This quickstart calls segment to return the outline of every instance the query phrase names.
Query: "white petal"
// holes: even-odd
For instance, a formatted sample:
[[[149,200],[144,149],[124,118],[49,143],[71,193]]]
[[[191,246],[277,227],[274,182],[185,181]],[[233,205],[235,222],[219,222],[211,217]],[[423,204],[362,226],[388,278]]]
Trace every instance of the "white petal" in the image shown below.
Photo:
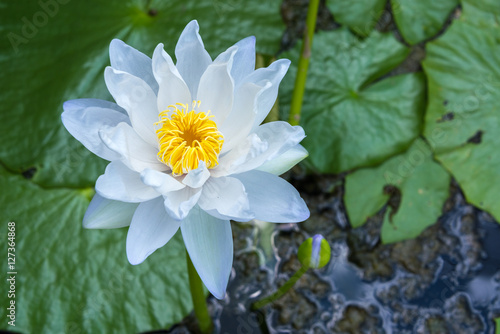
[[[300,126],[292,126],[286,122],[278,121],[264,124],[258,127],[255,132],[248,137],[236,147],[225,155],[220,157],[218,168],[213,171],[214,176],[228,175],[245,172],[259,167],[266,162],[271,160],[279,156],[298,144],[305,136],[304,131]]]
[[[96,193],[91,201],[83,219],[83,227],[89,229],[106,229],[119,228],[129,226],[133,215],[136,209],[139,204],[133,203],[126,203],[107,199]]]
[[[170,216],[177,220],[181,220],[185,218],[189,213],[192,208],[196,205],[201,195],[201,188],[195,189],[187,187],[180,190],[167,193],[164,197],[164,203],[165,209]]]
[[[271,82],[267,81],[259,84],[259,85],[249,82],[242,84],[236,92],[233,107],[231,112],[229,115],[219,127],[219,132],[220,130],[224,137],[224,144],[222,148],[221,154],[228,152],[248,136],[253,127],[256,116],[258,112],[257,107],[257,101],[262,92],[270,88]]]
[[[248,137],[229,152],[220,156],[217,168],[213,169],[211,173],[213,177],[219,177],[233,174],[240,173],[239,169],[248,161],[262,155],[269,148],[269,144],[266,142],[261,140],[257,134],[253,133],[248,136]]]
[[[141,203],[137,209],[134,215],[128,232],[126,244],[127,256],[129,261],[133,266],[141,263],[152,253],[157,249],[165,245],[175,234],[179,228],[180,222],[172,219],[168,215],[164,210],[162,197]]]
[[[186,26],[178,40],[175,50],[177,61],[176,67],[190,90],[191,96],[193,100],[197,100],[197,92],[200,79],[206,69],[212,62],[211,57],[205,49],[201,38],[199,34],[199,27],[197,21],[193,20]]]
[[[233,65],[231,69],[231,75],[234,81],[236,88],[243,80],[243,79],[253,72],[255,68],[255,43],[256,39],[253,35],[242,40],[234,45],[237,46],[238,50],[234,56],[234,60]]]
[[[207,214],[197,207],[191,210],[189,216],[181,223],[181,230],[185,245],[194,266],[203,282],[207,288],[216,298],[220,299],[224,298],[232,266],[233,256],[233,242],[230,222],[227,220],[219,220]]]
[[[234,84],[230,74],[233,58],[237,50],[234,46],[222,54],[215,60],[213,64],[209,65],[205,72],[201,77],[198,91],[197,100],[202,101],[200,106],[203,111],[211,111],[211,115],[214,115],[217,124],[224,122],[224,121],[231,111],[233,104]]]
[[[63,124],[73,137],[79,141],[90,151],[100,157],[109,161],[120,158],[118,154],[107,147],[102,141],[98,133],[101,128],[106,127],[114,127],[121,122],[129,123],[129,119],[122,108],[111,102],[93,99],[82,99],[67,101],[63,104],[64,111],[61,116]]]
[[[192,102],[191,95],[187,86],[174,64],[170,56],[163,50],[163,44],[159,44],[156,48],[153,55],[153,72],[159,84],[158,100],[157,102],[159,111],[167,110],[170,105],[174,105],[177,103],[182,103],[190,105]]]
[[[283,179],[275,175],[259,171],[252,171],[242,174],[234,175],[234,177],[239,179],[243,184],[247,191],[250,207],[254,214],[256,219],[278,223],[300,222],[306,220],[310,214],[306,204],[296,189]]]
[[[105,71],[105,80],[109,91],[117,103],[126,110],[130,118],[132,126],[139,135],[147,142],[152,145],[157,145],[157,138],[154,127],[154,123],[159,121],[159,114],[157,104],[157,99],[156,95],[149,85],[141,79],[126,72],[116,70],[111,67],[107,67]]]
[[[238,222],[242,222],[244,223],[249,221],[254,218],[243,218],[234,216],[226,215],[224,215],[218,212],[217,210],[213,209],[211,210],[204,210],[206,213],[218,219],[225,220],[232,220]],[[252,217],[253,217],[253,213],[252,212]]]
[[[276,100],[280,83],[289,68],[290,62],[288,59],[281,59],[274,62],[266,68],[260,68],[255,71],[245,78],[244,82],[251,82],[258,83],[264,80],[272,83],[273,84],[259,96],[257,107],[258,112],[253,125],[254,129],[261,124],[272,108]]]
[[[111,109],[119,112],[125,115],[127,115],[126,111],[116,103],[104,100],[91,98],[84,98],[78,99],[71,100],[64,102],[63,106],[64,110],[83,110],[90,107],[97,107],[107,109]]]
[[[119,161],[112,161],[106,168],[105,173],[98,178],[96,184],[96,192],[100,195],[108,199],[134,203],[148,201],[161,195],[151,187],[143,183],[139,173],[130,169]]]
[[[192,188],[198,188],[202,186],[207,181],[210,176],[210,172],[208,170],[204,161],[200,161],[199,164],[198,168],[193,170],[189,171],[182,181],[182,183]]]
[[[287,151],[271,160],[264,163],[264,164],[257,168],[258,170],[270,173],[277,175],[280,175],[286,172],[298,163],[307,157],[308,153],[306,149],[302,146],[298,144]]]
[[[234,217],[238,217],[238,220],[244,221],[248,221],[254,218],[253,214],[250,211],[249,201],[243,184],[237,179],[230,177],[220,177],[218,178],[210,178],[205,184],[200,198],[198,203],[201,208],[206,211],[215,210],[222,215]]]
[[[238,46],[235,44],[227,49],[227,50],[218,55],[211,65],[218,64],[229,63],[230,61],[230,64],[228,72],[230,73],[232,68],[234,58],[238,51]]]
[[[179,182],[176,178],[169,174],[148,168],[141,172],[141,178],[143,183],[151,187],[161,194],[165,194],[169,192],[176,191],[184,188],[185,186],[183,183]]]
[[[110,50],[109,48],[111,66],[116,69],[122,71],[127,72],[141,79],[147,83],[156,94],[158,91],[158,85],[153,75],[151,58],[120,40],[114,39],[110,44]]]
[[[99,131],[99,135],[106,146],[113,151],[118,153],[121,157],[121,161],[125,163],[130,168],[136,171],[140,172],[145,169],[149,168],[161,171],[165,171],[169,168],[157,159],[157,155],[158,151],[157,147],[152,146],[142,140],[130,125],[124,123],[120,123],[115,128],[104,128]]]

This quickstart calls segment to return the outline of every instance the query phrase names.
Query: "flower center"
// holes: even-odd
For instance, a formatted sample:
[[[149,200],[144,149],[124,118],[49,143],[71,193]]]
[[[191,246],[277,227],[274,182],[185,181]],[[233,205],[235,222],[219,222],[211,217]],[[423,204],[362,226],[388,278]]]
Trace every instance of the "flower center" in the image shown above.
[[[218,164],[218,157],[224,141],[222,134],[218,131],[216,123],[210,118],[214,117],[208,114],[210,111],[206,113],[194,110],[199,108],[200,101],[194,101],[190,112],[188,105],[179,103],[175,105],[170,105],[168,109],[160,113],[160,121],[154,124],[160,127],[156,130],[159,146],[158,159],[170,167],[174,176],[178,176],[187,173],[191,170],[198,168],[200,160],[206,163],[207,168],[215,168]]]

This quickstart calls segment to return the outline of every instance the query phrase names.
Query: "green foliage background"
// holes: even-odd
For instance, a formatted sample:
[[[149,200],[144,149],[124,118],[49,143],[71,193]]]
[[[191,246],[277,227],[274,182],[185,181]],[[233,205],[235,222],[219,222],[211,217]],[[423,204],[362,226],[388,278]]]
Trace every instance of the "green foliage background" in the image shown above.
[[[120,38],[149,56],[160,41],[172,55],[179,34],[189,21],[197,18],[205,45],[212,57],[246,36],[256,35],[258,53],[276,55],[285,26],[280,16],[280,1],[209,0],[191,1],[140,1],[19,0],[0,2],[0,65],[3,73],[0,82],[0,164],[0,238],[7,241],[7,222],[16,221],[16,331],[29,332],[135,332],[166,328],[181,320],[192,308],[187,287],[184,246],[179,235],[139,266],[128,265],[125,253],[126,230],[90,231],[81,229],[81,220],[91,198],[95,181],[107,164],[90,153],[67,133],[60,121],[63,101],[75,98],[91,97],[112,100],[103,81],[103,68],[109,64],[108,45],[113,38]],[[307,164],[317,173],[345,173],[345,204],[352,226],[360,226],[372,215],[386,207],[382,236],[383,242],[394,242],[414,237],[437,220],[447,197],[451,176],[457,180],[469,202],[500,219],[500,156],[497,152],[500,142],[500,4],[497,0],[461,1],[364,0],[355,2],[328,0],[327,5],[341,29],[316,33],[304,102],[302,122],[308,136],[303,143],[311,154]],[[278,56],[290,58],[294,62],[280,89],[281,113],[286,116],[291,98],[299,50],[298,46]],[[421,69],[408,69],[403,65],[420,48],[426,50]],[[387,13],[391,8],[395,24],[391,32],[376,32]],[[6,320],[8,299],[2,291],[0,317]],[[386,203],[396,193],[400,198],[398,207],[387,207]],[[0,261],[1,270],[7,272],[7,257],[4,251]],[[7,328],[7,321],[1,321],[0,328]],[[4,279],[3,291],[9,289]]]
[[[500,3],[492,1],[418,1],[394,0],[387,4],[382,1],[364,0],[351,5],[344,1],[329,1],[329,9],[344,27],[333,31],[317,33],[314,40],[301,122],[307,134],[304,144],[310,153],[309,162],[313,170],[320,173],[346,173],[344,203],[352,226],[359,226],[385,206],[391,197],[399,204],[386,209],[381,235],[383,243],[391,243],[418,236],[426,227],[436,222],[448,197],[451,176],[457,180],[469,202],[500,219],[500,161],[498,135],[500,131],[500,40]],[[280,100],[283,113],[287,113],[293,89],[293,74],[285,79]],[[396,26],[386,33],[379,33],[374,27],[387,30],[379,21],[384,21],[384,6],[390,6]],[[420,70],[410,66],[422,52],[426,52]],[[284,55],[294,60],[298,60],[299,46]],[[293,61],[291,74],[297,70]]]

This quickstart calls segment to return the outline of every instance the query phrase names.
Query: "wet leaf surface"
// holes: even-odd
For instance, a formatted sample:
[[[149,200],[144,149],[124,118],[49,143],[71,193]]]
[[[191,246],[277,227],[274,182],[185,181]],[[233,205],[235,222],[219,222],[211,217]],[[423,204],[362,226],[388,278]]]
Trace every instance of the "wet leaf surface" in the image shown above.
[[[375,165],[394,155],[406,150],[420,132],[424,106],[424,79],[421,74],[413,73],[384,78],[382,77],[403,61],[408,53],[408,49],[396,41],[391,34],[382,34],[375,32],[364,41],[360,41],[345,28],[332,32],[318,33],[314,39],[313,50],[304,100],[301,123],[305,129],[307,136],[303,143],[310,153],[309,159],[318,171],[338,173],[360,167]],[[292,58],[292,67],[283,84],[280,102],[285,115],[289,106],[296,69],[294,65],[299,53],[298,47],[283,56]]]
[[[417,139],[407,152],[392,158],[377,167],[360,169],[347,176],[345,182],[345,192],[344,201],[351,225],[357,227],[366,223],[367,219],[375,214],[387,204],[383,225],[381,231],[381,238],[384,243],[389,243],[417,237],[428,226],[435,223],[442,212],[443,204],[449,195],[448,190],[451,178],[444,168],[432,160],[432,153],[428,145],[422,139]]]
[[[500,146],[500,108],[498,102],[500,98],[500,25],[482,19],[500,17],[500,5],[486,7],[497,12],[482,12],[480,6],[474,7],[465,3],[463,15],[460,20],[455,21],[443,36],[427,45],[427,56],[423,64],[429,83],[429,103],[425,119],[424,133],[436,154],[437,158],[459,183],[468,201],[478,207],[491,213],[499,220],[500,208],[498,201],[500,194],[500,156],[497,151]],[[483,6],[489,5],[484,1]]]
[[[382,0],[362,0],[353,2],[347,1],[341,1],[329,0],[328,5],[336,21],[347,26],[353,30],[353,31],[361,36],[368,36],[384,11],[386,1]]]
[[[428,39],[436,35],[442,28],[447,18],[454,8],[458,6],[459,0],[439,0],[441,1],[427,0],[416,1],[410,0],[391,0],[393,15],[399,30],[405,41],[412,45]]]

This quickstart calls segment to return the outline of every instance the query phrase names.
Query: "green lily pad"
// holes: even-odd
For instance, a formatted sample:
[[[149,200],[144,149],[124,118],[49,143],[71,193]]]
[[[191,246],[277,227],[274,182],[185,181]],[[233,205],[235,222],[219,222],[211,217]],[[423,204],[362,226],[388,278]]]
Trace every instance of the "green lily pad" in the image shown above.
[[[1,306],[0,315],[3,320],[0,327],[25,333],[97,333],[108,332],[127,333],[166,328],[181,320],[192,308],[186,267],[185,250],[180,233],[164,247],[153,254],[141,265],[133,266],[128,263],[125,247],[127,229],[103,230],[82,230],[81,221],[93,192],[90,188],[77,190],[69,189],[44,189],[34,183],[0,169],[0,188],[6,190],[0,193],[0,201],[3,205],[0,214],[0,237],[7,245],[8,222],[15,222],[15,267],[9,270],[15,272],[15,298],[8,298],[7,293],[2,294],[0,298]],[[15,328],[8,326],[6,319],[10,300],[15,300],[16,314]],[[5,247],[0,261],[0,265],[7,271],[7,248]]]
[[[421,0],[417,1],[411,0],[391,0],[393,16],[398,27],[404,39],[410,44],[415,44],[435,36],[442,28],[451,11],[460,4],[458,0]]]
[[[495,0],[482,0],[478,1],[470,0],[461,0],[464,16],[461,17],[461,20],[471,23],[479,27],[481,26],[498,27],[500,18],[500,3]]]
[[[386,0],[360,0],[356,1],[338,0],[328,0],[328,6],[336,21],[347,26],[359,35],[364,36],[369,35],[372,30],[384,11]]]
[[[337,173],[360,167],[377,165],[390,157],[406,150],[412,142],[420,133],[424,107],[424,80],[420,72],[382,78],[391,70],[403,61],[408,53],[408,49],[396,41],[392,35],[375,32],[365,40],[361,41],[346,29],[336,31],[317,34],[314,40],[304,99],[301,124],[304,126],[307,136],[303,143],[310,153],[310,161],[319,171]],[[296,70],[295,65],[299,52],[297,48],[283,56],[293,58],[290,72],[285,78],[280,99],[283,113],[287,112],[291,97]]]
[[[442,212],[442,207],[449,194],[450,176],[444,168],[433,160],[430,148],[422,139],[417,139],[412,145],[407,152],[389,159],[378,167],[360,169],[347,176],[345,182],[345,192],[344,201],[351,225],[355,227],[363,225],[367,219],[375,214],[388,203],[381,232],[381,238],[384,243],[390,243],[416,237],[427,227],[435,223]]]
[[[187,23],[193,19],[199,19],[201,33],[208,51],[214,56],[246,36],[257,35],[257,51],[264,53],[275,53],[279,48],[280,40],[284,27],[279,15],[280,1],[274,0],[262,4],[254,2],[245,3],[241,0],[209,0],[190,2],[162,1],[151,1],[150,10],[145,7],[148,1],[85,1],[52,0],[36,1],[21,0],[4,3],[0,17],[0,34],[5,37],[0,40],[0,65],[2,69],[2,79],[0,83],[2,112],[0,116],[0,141],[4,144],[0,154],[0,161],[11,171],[19,173],[34,167],[36,171],[32,181],[47,187],[61,186],[82,187],[90,186],[104,170],[105,163],[94,156],[68,134],[61,124],[62,103],[69,99],[89,97],[112,100],[104,84],[103,70],[109,63],[108,46],[113,37],[121,39],[150,56],[158,43],[163,42],[167,50],[172,54],[179,35]]]
[[[454,23],[442,37],[427,45],[427,57],[423,64],[429,79],[429,103],[425,119],[425,128],[424,133],[436,153],[436,157],[458,181],[468,201],[476,206],[493,214],[500,221],[500,206],[498,202],[500,195],[500,155],[498,151],[500,144],[500,80],[500,26],[496,23],[481,20],[481,18],[495,16],[500,19],[500,3],[496,5],[496,13],[493,7],[487,7],[490,12],[481,12],[480,3],[473,6],[465,4],[463,17]]]

